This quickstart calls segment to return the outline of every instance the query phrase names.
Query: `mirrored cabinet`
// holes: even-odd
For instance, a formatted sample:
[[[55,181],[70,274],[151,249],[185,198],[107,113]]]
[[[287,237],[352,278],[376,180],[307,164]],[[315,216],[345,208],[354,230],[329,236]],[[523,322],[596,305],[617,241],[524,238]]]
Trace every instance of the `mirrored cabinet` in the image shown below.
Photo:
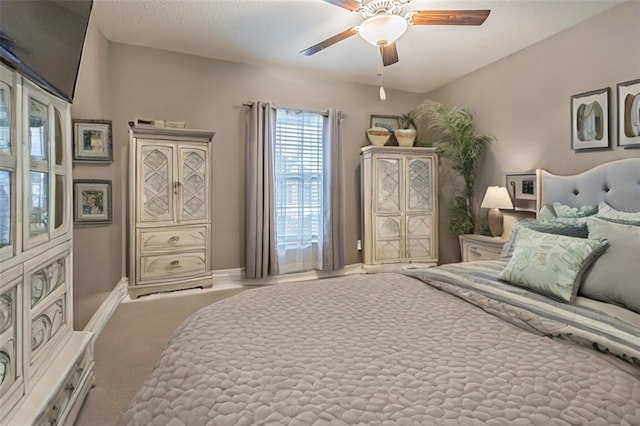
[[[71,132],[63,115],[68,114],[66,104],[62,101],[42,94],[29,84],[25,84],[24,93],[27,120],[23,130],[26,141],[25,166],[29,177],[25,190],[24,217],[27,225],[23,228],[25,247],[29,248],[41,244],[67,232],[70,223],[66,218],[70,206],[66,202],[69,171],[65,159],[65,135]]]
[[[72,423],[93,379],[91,333],[73,331],[72,227],[71,152],[71,128],[70,105],[65,101],[49,94],[10,68],[0,65],[0,408],[0,424],[45,424]],[[75,385],[67,387],[71,379]]]

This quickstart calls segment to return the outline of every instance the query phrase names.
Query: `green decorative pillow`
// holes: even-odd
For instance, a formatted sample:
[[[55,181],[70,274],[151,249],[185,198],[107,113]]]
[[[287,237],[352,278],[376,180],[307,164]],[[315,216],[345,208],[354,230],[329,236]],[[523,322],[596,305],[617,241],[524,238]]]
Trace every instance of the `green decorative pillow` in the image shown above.
[[[519,229],[517,243],[512,256],[504,270],[498,274],[498,278],[536,291],[566,302],[572,302],[582,281],[583,274],[608,245],[607,241],[585,239],[545,233],[535,231],[523,227]]]
[[[613,208],[606,203],[605,202],[601,202],[598,207],[598,212],[595,217],[606,220],[612,222],[636,226],[640,225],[640,212],[632,212],[620,211]]]
[[[558,202],[553,202],[553,209],[557,217],[564,218],[577,218],[591,216],[598,212],[598,206],[584,206],[573,208]]]
[[[555,218],[553,219],[522,219],[513,222],[510,237],[503,246],[500,257],[511,257],[517,243],[519,228],[525,228],[541,232],[552,234],[569,236],[579,238],[587,238],[588,234],[588,229],[584,218]]]
[[[543,205],[539,212],[537,214],[537,219],[552,219],[557,218],[557,215],[551,205]]]

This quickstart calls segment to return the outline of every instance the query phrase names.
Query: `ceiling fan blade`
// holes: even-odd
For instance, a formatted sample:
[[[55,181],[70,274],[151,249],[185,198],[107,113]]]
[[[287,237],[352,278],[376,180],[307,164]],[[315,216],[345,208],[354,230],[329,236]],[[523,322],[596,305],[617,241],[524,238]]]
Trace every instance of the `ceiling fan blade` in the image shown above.
[[[424,10],[422,11],[417,11],[412,15],[410,23],[414,25],[473,25],[477,26],[482,24],[486,19],[490,13],[490,10]]]
[[[322,0],[324,1],[331,4],[344,8],[351,11],[355,11],[359,10],[362,5],[361,1],[359,0]]]
[[[388,44],[379,48],[382,56],[383,64],[384,66],[388,66],[396,63],[399,61],[396,43]]]
[[[310,56],[336,43],[354,35],[358,33],[356,27],[346,30],[327,39],[300,52],[301,53],[306,56]]]

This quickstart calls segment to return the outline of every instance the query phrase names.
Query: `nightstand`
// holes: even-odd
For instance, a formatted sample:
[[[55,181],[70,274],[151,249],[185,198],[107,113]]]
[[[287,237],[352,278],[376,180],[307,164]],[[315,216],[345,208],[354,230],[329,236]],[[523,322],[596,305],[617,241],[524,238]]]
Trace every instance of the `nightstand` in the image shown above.
[[[463,262],[483,260],[491,260],[499,258],[502,248],[506,241],[505,239],[481,235],[475,234],[466,234],[459,236],[460,247],[461,251],[461,261]]]

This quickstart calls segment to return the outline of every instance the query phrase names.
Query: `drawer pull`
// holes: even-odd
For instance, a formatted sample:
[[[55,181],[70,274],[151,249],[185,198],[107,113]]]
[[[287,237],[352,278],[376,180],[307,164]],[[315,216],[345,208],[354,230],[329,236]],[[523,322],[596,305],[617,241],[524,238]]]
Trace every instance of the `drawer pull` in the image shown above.
[[[480,251],[479,253],[476,247],[471,247],[470,250],[470,252],[474,254],[475,255],[481,256],[479,255],[481,255]]]
[[[169,238],[168,243],[174,243],[178,241],[179,241],[180,237],[178,236],[171,236],[173,237]]]
[[[178,267],[180,263],[180,261],[179,260],[175,260],[171,262],[170,262],[169,266],[173,268]]]
[[[75,386],[73,384],[69,384],[65,386],[65,390],[71,393],[75,390]]]

